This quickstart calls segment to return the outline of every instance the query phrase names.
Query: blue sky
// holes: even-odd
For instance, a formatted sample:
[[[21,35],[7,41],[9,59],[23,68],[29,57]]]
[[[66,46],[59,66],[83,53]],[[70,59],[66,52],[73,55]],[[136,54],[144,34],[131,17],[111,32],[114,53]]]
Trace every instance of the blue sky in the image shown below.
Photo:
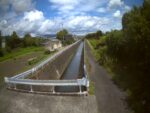
[[[32,35],[36,35],[53,34],[59,31],[60,29],[65,28],[71,33],[76,34],[85,34],[89,32],[94,32],[97,30],[102,30],[103,32],[112,30],[113,29],[120,29],[122,28],[121,21],[122,15],[126,12],[130,11],[131,10],[133,6],[140,6],[143,4],[143,0],[0,0],[0,31],[1,29],[3,35],[9,35],[14,31],[16,31],[19,35],[23,35],[26,33],[31,33]]]

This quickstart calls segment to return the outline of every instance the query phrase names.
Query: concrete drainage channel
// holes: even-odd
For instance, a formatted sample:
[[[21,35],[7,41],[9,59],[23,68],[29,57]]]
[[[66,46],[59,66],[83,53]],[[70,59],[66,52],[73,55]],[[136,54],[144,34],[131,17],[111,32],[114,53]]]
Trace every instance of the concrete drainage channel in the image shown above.
[[[80,40],[65,48],[61,51],[58,52],[54,55],[37,66],[29,70],[14,76],[9,78],[7,77],[4,78],[8,86],[7,88],[12,90],[24,92],[35,93],[45,94],[60,95],[87,95],[88,93],[89,81],[87,77],[86,71],[86,67],[84,64],[83,55],[81,55],[85,53],[83,52],[84,44],[84,43]],[[37,73],[47,66],[48,65],[54,62],[54,63],[60,60],[57,60],[62,54],[67,55],[67,52],[72,51],[72,53],[74,49],[75,54],[67,64],[63,63],[65,65],[63,66],[57,66],[60,68],[56,69],[55,69],[55,73],[48,73],[50,74],[48,75],[57,74],[57,75],[56,79],[52,80],[48,79],[32,79],[33,77],[33,75],[38,75]],[[82,70],[82,76],[78,77],[80,68]],[[82,61],[83,61],[82,64],[81,61]],[[52,67],[50,68],[53,69]]]

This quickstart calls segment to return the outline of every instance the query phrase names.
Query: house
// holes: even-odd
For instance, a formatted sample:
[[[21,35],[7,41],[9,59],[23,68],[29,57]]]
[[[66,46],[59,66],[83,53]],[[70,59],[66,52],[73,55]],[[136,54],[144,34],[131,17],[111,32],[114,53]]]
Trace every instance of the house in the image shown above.
[[[3,38],[1,44],[1,48],[5,48],[6,46],[6,42],[5,38]]]
[[[42,45],[44,45],[46,49],[48,49],[50,51],[54,51],[60,49],[62,46],[62,44],[60,40],[56,39],[51,39],[46,42],[42,43]]]

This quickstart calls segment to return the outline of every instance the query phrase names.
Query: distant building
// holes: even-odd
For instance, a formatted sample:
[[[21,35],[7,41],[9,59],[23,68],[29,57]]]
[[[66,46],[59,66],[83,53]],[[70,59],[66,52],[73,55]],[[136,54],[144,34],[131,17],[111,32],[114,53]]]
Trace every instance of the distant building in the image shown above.
[[[1,45],[3,49],[4,48],[6,47],[6,42],[4,37],[2,40],[2,41]]]
[[[62,46],[62,44],[60,40],[56,39],[50,39],[52,40],[48,40],[47,42],[42,43],[42,45],[44,45],[46,49],[48,49],[50,51],[54,51],[60,49]]]

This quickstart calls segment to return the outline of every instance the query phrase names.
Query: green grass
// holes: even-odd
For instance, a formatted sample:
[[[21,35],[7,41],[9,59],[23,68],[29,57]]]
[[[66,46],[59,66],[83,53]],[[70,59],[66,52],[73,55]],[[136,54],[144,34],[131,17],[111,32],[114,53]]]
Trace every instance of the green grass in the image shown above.
[[[87,40],[91,43],[90,44],[94,50],[97,46],[98,43],[99,45],[100,40],[96,39],[89,39]]]
[[[90,80],[89,74],[87,74],[88,75],[88,78],[90,82],[90,86],[89,86],[89,93],[90,95],[94,95],[95,94],[95,87],[94,87],[94,82],[92,80]],[[87,56],[85,56],[85,63],[86,63],[87,73],[89,73],[91,70],[92,67],[91,66],[88,59]],[[84,52],[86,52],[85,50]],[[86,55],[86,54],[85,55]]]
[[[94,95],[95,91],[94,82],[90,80],[89,93],[90,95]]]
[[[43,55],[38,57],[37,57],[33,59],[30,61],[28,61],[28,65],[33,65],[37,63],[43,59],[44,59],[45,56]]]
[[[91,49],[92,53],[94,56],[95,59],[96,59],[97,62],[102,57],[100,55],[101,52],[102,52],[102,49],[106,49],[104,47],[101,47],[101,49],[95,49],[96,46],[100,41],[96,40],[96,39],[88,39],[87,42]],[[111,65],[110,65],[111,63],[110,63],[107,61],[107,63],[106,62],[100,66],[103,66],[107,71],[111,77],[115,76],[115,74],[113,73]],[[104,36],[103,39],[105,38]],[[102,39],[102,38],[101,38]],[[102,40],[103,41],[103,40]]]
[[[19,48],[12,51],[10,52],[12,53],[8,53],[6,54],[2,57],[0,57],[0,62],[5,61],[11,59],[15,59],[21,56],[23,56],[27,54],[32,54],[30,53],[42,51],[44,50],[44,47],[28,47],[26,48]]]
[[[94,56],[97,62],[98,59],[99,61],[100,56],[98,52],[99,51],[95,49],[95,48],[97,44],[98,43],[96,39],[88,39],[90,40],[86,40],[88,44],[92,51],[92,53]]]
[[[49,54],[44,54],[38,57],[29,63],[28,61],[29,66],[34,66],[39,64],[43,61],[50,57],[51,56],[55,53],[57,53],[55,52],[57,51],[53,52]]]

